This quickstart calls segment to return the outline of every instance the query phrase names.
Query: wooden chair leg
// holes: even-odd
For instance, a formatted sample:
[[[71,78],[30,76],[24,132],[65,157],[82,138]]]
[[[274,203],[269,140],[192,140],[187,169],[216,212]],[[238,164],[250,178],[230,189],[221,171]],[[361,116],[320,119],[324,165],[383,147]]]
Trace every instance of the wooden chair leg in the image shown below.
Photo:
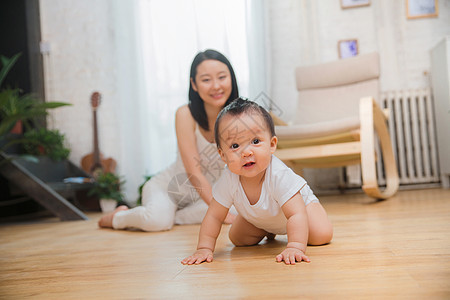
[[[399,179],[391,142],[383,113],[372,97],[361,98],[360,105],[361,139],[361,163],[363,183],[362,187],[365,193],[369,196],[378,199],[386,199],[392,196],[397,192],[399,185]],[[375,154],[375,146],[374,131],[378,135],[380,142],[386,176],[386,187],[382,192],[379,188],[376,175]]]

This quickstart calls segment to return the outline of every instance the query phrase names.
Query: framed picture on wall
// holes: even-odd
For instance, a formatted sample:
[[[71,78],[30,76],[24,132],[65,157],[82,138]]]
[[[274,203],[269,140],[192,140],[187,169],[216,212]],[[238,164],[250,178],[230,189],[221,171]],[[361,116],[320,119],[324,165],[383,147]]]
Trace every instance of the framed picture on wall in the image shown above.
[[[406,0],[406,8],[407,18],[409,19],[422,18],[433,17],[437,17],[438,15],[438,0]]]
[[[357,39],[351,39],[347,40],[342,40],[338,41],[338,48],[339,58],[346,58],[356,56],[358,55],[358,43]]]
[[[345,9],[346,8],[351,8],[365,6],[369,6],[370,4],[370,0],[340,0],[341,6],[341,8]]]

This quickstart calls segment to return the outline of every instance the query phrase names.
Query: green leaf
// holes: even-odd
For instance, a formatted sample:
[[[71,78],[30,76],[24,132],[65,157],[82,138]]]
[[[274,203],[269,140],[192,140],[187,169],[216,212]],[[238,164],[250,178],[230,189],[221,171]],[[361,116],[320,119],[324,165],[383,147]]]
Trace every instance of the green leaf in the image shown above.
[[[20,57],[21,53],[18,53],[9,59],[8,58],[4,56],[0,56],[0,59],[2,64],[2,68],[0,71],[0,88],[3,82],[10,70],[14,65],[18,59]]]
[[[44,103],[40,103],[39,106],[40,107],[47,109],[52,109],[64,106],[72,106],[72,104],[71,103],[59,102],[42,102]]]

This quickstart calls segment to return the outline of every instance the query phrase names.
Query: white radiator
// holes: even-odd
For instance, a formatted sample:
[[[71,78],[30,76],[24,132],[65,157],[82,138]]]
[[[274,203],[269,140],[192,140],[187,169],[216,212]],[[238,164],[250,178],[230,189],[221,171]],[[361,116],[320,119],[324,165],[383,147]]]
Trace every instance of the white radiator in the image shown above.
[[[413,90],[389,92],[381,93],[381,106],[389,110],[389,116],[388,125],[398,169],[401,185],[429,183],[439,182],[439,176],[435,130],[435,124],[432,100],[430,89]],[[385,179],[379,152],[377,150],[378,156],[377,164],[379,184],[385,185]]]

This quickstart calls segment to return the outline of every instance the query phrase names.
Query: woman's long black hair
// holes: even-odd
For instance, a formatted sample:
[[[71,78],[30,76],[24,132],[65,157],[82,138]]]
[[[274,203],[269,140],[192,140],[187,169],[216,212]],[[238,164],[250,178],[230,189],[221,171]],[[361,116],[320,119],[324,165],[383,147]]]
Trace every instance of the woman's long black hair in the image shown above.
[[[232,66],[228,59],[224,55],[217,51],[209,49],[198,53],[195,57],[192,63],[190,73],[190,77],[195,84],[195,79],[197,72],[197,68],[199,64],[206,60],[216,60],[226,64],[230,72],[231,78],[232,89],[231,93],[224,106],[225,107],[235,99],[239,97],[238,87],[234,71]],[[189,93],[189,108],[192,115],[195,120],[204,130],[209,131],[209,126],[207,117],[203,101],[197,92],[193,89],[191,80],[190,82]]]

